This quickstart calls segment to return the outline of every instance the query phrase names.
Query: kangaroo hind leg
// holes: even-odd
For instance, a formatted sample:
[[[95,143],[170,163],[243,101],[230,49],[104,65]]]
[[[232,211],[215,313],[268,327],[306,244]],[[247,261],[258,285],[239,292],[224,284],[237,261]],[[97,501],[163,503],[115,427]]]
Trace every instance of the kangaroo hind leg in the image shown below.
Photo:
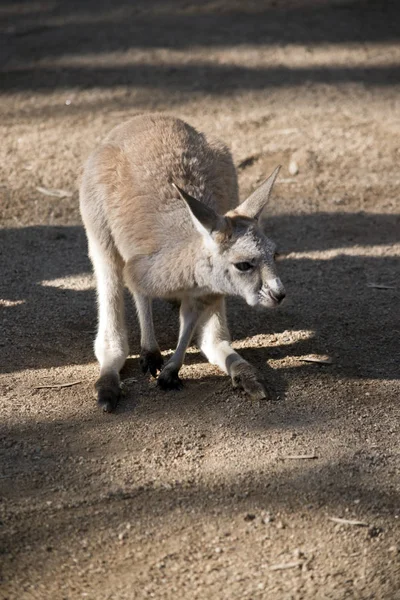
[[[95,385],[97,394],[98,404],[105,412],[110,412],[115,409],[121,395],[119,371],[124,364],[129,352],[125,320],[123,270],[123,261],[112,242],[106,245],[98,242],[96,238],[88,234],[89,240],[89,252],[94,268],[97,286],[99,320],[98,325],[98,331],[95,343],[95,353],[100,365],[100,376]]]

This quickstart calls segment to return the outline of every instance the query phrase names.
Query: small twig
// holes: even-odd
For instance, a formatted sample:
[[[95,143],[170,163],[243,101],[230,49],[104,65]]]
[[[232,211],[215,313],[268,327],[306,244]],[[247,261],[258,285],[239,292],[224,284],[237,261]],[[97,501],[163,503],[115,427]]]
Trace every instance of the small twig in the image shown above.
[[[47,196],[59,198],[61,199],[65,197],[71,197],[73,196],[73,192],[67,190],[61,189],[56,189],[58,188],[53,189],[45,188],[37,185],[36,190],[43,194]]]
[[[268,568],[272,571],[284,570],[299,567],[303,565],[304,561],[296,561],[288,563],[283,563],[272,565]]]
[[[361,578],[365,580],[367,577],[367,548],[364,548],[363,553],[362,572]]]
[[[316,364],[330,365],[334,362],[332,359],[328,357],[327,358],[307,357],[300,357],[299,360],[303,362],[318,363]]]
[[[138,380],[136,378],[132,377],[124,379],[121,383],[121,385],[124,384],[128,385],[132,383],[137,383]]]
[[[36,386],[32,389],[50,389],[54,388],[59,389],[73,386],[82,383],[81,379],[80,381],[71,382],[69,383],[58,384],[44,385]]]
[[[355,520],[343,519],[345,518],[328,517],[329,520],[339,524],[349,525],[352,526],[366,527],[370,526],[367,523]]]
[[[283,459],[302,460],[309,460],[316,459],[319,457],[314,453],[310,454],[298,455],[289,455],[282,457]]]
[[[379,284],[371,283],[367,283],[367,287],[375,289],[386,290],[391,289],[395,289],[395,286],[391,285]]]

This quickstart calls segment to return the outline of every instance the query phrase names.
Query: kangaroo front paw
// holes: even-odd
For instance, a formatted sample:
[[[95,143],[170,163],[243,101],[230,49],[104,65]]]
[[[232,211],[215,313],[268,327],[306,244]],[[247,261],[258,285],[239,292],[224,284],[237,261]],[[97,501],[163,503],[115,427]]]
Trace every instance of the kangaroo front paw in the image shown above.
[[[249,396],[252,400],[259,401],[263,399],[268,398],[268,394],[264,386],[260,381],[260,376],[256,369],[248,363],[242,362],[237,362],[232,366],[231,375],[233,387],[243,389]]]
[[[97,393],[97,405],[105,412],[112,412],[116,407],[119,401],[121,394],[120,382],[117,374],[105,374],[100,377],[95,384],[95,389]]]
[[[143,373],[147,373],[148,370],[154,378],[157,376],[157,371],[161,371],[163,364],[163,358],[159,350],[150,351],[148,350],[142,349],[140,356],[140,363]]]
[[[158,386],[165,390],[172,390],[174,389],[179,390],[183,388],[183,383],[178,374],[179,370],[174,366],[168,366],[168,363],[161,372],[158,377],[157,382]]]

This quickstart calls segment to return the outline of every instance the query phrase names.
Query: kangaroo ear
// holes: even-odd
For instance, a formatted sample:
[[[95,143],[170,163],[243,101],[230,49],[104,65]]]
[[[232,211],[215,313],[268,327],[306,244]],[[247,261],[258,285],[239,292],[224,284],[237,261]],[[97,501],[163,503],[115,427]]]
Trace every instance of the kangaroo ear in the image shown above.
[[[281,167],[280,164],[269,177],[269,178],[262,183],[246,200],[237,207],[236,207],[234,212],[242,216],[246,216],[251,218],[258,219],[268,201],[274,184]]]
[[[194,224],[198,231],[203,235],[207,234],[208,236],[213,232],[221,228],[222,219],[215,211],[186,192],[173,183],[174,188],[177,190],[181,198],[185,201]]]

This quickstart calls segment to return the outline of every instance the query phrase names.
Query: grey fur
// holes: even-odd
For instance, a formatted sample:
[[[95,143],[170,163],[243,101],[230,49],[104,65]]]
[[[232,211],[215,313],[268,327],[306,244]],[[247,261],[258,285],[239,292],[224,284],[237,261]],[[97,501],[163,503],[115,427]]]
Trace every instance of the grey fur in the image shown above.
[[[105,411],[113,411],[118,401],[119,372],[128,354],[128,349],[122,291],[125,282],[134,296],[141,328],[142,366],[154,375],[161,367],[162,359],[153,328],[151,304],[154,297],[180,300],[180,331],[177,349],[158,376],[159,385],[167,389],[180,386],[179,372],[188,345],[196,331],[199,347],[210,361],[229,373],[235,386],[241,386],[253,398],[260,399],[267,395],[255,369],[231,348],[225,313],[224,296],[229,295],[241,296],[252,306],[275,307],[284,296],[284,289],[277,275],[274,258],[275,246],[264,234],[256,221],[268,200],[278,170],[242,204],[238,205],[237,178],[231,155],[224,145],[203,135],[181,120],[161,115],[141,115],[114,129],[87,161],[80,191],[80,204],[89,244],[89,251],[96,275],[99,306],[99,327],[94,350],[100,364],[100,377],[96,384],[99,403]]]

